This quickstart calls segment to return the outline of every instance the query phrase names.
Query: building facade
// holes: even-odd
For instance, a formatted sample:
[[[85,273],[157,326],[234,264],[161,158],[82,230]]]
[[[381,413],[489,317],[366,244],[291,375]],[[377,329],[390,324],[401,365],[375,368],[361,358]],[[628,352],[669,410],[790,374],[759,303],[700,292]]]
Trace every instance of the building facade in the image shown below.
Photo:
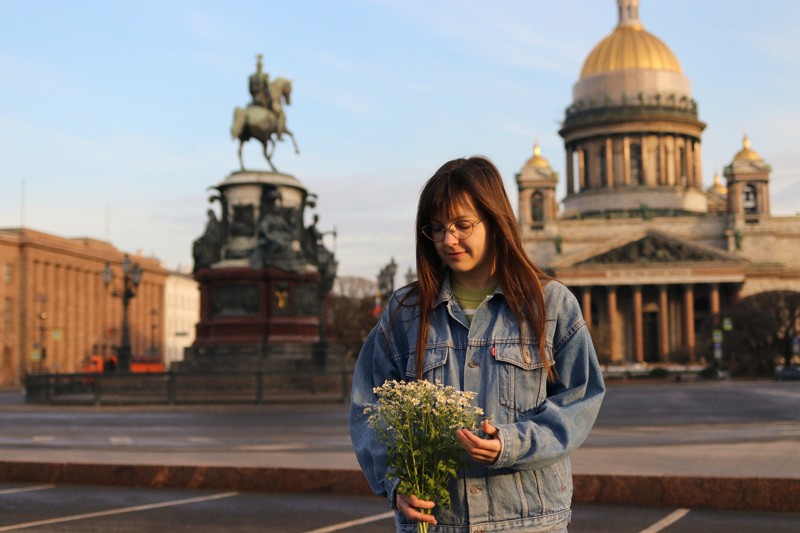
[[[84,358],[89,355],[110,355],[120,343],[123,307],[120,296],[123,276],[121,268],[126,254],[116,249],[109,243],[89,238],[63,238],[26,228],[0,229],[0,262],[4,276],[0,284],[0,299],[3,303],[3,323],[0,332],[0,386],[15,386],[23,384],[27,372],[79,372]],[[130,339],[134,355],[163,351],[163,340],[156,332],[163,331],[165,270],[156,259],[131,254],[130,260],[141,268],[141,278],[129,306]],[[104,278],[107,264],[112,275],[107,285]]]
[[[709,335],[737,299],[767,290],[800,290],[800,217],[777,217],[770,214],[769,191],[770,167],[752,147],[747,137],[724,170],[725,186],[718,176],[707,190],[702,185],[701,134],[706,125],[699,119],[697,102],[692,98],[690,84],[673,52],[658,38],[645,30],[638,16],[638,0],[618,0],[619,21],[617,27],[588,54],[573,90],[573,98],[559,132],[564,141],[566,194],[559,212],[555,193],[559,178],[537,147],[517,176],[520,222],[527,251],[535,261],[572,289],[578,297],[602,359],[607,364],[656,364],[705,362],[713,357]]]
[[[184,360],[184,350],[192,345],[195,339],[196,326],[200,317],[200,296],[199,285],[190,273],[178,272],[170,272],[165,284],[165,302],[164,363],[168,369],[173,362]]]

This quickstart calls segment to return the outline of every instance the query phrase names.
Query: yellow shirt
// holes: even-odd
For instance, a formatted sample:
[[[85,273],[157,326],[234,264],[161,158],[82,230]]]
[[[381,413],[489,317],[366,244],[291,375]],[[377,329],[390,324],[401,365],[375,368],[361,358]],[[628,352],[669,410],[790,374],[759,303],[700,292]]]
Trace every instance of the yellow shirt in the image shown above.
[[[467,319],[470,324],[480,304],[491,294],[495,291],[497,285],[481,289],[470,289],[462,286],[456,282],[451,277],[452,282],[453,292],[465,314]]]

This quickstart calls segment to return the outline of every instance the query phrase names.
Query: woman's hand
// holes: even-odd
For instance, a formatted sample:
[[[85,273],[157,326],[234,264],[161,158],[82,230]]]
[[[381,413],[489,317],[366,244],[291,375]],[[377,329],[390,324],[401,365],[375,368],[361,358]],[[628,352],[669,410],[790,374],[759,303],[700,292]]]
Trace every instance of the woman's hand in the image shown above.
[[[427,522],[433,525],[437,524],[435,517],[431,514],[422,513],[417,509],[432,509],[436,504],[432,501],[422,500],[413,495],[408,496],[397,494],[396,499],[396,507],[401,512],[411,521]]]
[[[465,450],[474,462],[485,464],[493,464],[499,456],[501,451],[501,441],[499,440],[497,428],[484,419],[482,426],[483,431],[489,438],[480,438],[467,429],[461,429],[457,430],[457,437]]]

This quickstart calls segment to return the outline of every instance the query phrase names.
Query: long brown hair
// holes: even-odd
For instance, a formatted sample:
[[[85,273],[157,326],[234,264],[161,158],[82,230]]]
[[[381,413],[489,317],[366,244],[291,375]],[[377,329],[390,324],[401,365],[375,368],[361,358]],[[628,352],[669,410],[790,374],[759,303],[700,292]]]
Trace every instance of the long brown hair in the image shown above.
[[[488,236],[492,241],[495,254],[494,271],[497,281],[512,312],[518,321],[520,338],[523,334],[523,324],[528,324],[536,335],[541,359],[551,380],[553,375],[545,350],[545,312],[543,282],[551,278],[533,263],[524,251],[519,228],[499,172],[492,162],[480,156],[446,162],[427,182],[420,193],[416,222],[416,255],[418,282],[416,293],[419,307],[419,326],[416,345],[416,360],[417,378],[421,379],[431,313],[447,271],[437,253],[433,242],[422,234],[422,227],[444,214],[452,216],[459,206],[470,205],[486,218]]]

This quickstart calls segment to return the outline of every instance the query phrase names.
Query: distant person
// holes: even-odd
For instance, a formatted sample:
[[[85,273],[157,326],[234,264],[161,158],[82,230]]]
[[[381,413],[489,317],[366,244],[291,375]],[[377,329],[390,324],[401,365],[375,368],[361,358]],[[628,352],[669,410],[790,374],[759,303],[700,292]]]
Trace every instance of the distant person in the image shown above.
[[[473,531],[565,531],[571,516],[572,481],[569,455],[583,443],[593,425],[606,390],[592,342],[575,296],[563,285],[548,276],[526,257],[519,230],[498,169],[484,157],[448,161],[430,178],[421,192],[416,218],[417,281],[396,291],[363,346],[355,368],[350,419],[351,437],[357,457],[372,490],[389,498],[398,532],[417,533],[418,521],[430,522],[430,532],[465,533]],[[373,389],[388,380],[426,379],[477,393],[476,402],[485,412],[484,439],[462,428],[456,433],[469,461],[450,485],[451,506],[448,510],[410,494],[397,494],[398,481],[387,478],[385,448],[369,425],[363,408],[378,404]],[[433,515],[422,514],[419,509],[433,509]]]

